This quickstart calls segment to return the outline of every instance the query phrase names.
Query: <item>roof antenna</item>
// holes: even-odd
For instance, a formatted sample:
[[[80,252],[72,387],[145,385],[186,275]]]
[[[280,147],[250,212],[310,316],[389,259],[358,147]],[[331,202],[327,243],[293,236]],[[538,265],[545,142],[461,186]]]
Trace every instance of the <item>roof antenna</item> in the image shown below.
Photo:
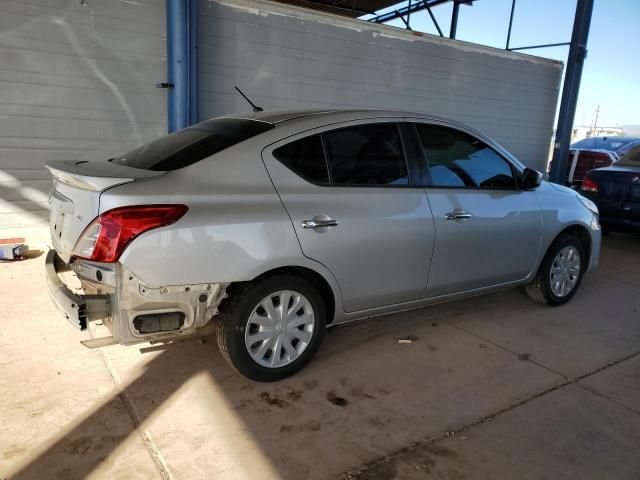
[[[233,86],[240,94],[252,107],[254,112],[260,112],[264,110],[262,107],[255,105],[237,86]]]

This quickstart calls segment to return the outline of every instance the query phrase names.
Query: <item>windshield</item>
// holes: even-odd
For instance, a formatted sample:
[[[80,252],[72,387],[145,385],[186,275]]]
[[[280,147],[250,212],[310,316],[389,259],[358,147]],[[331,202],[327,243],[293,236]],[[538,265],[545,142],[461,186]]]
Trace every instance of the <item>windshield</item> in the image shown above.
[[[186,167],[236,144],[273,128],[273,124],[252,120],[229,118],[215,118],[178,131],[135,149],[119,157],[112,159],[112,162],[131,167],[142,169],[158,171],[171,171]]]
[[[592,138],[588,138],[578,141],[571,145],[571,148],[581,149],[604,150],[615,152],[626,145],[633,142],[636,139],[630,138],[606,137],[594,137]]]

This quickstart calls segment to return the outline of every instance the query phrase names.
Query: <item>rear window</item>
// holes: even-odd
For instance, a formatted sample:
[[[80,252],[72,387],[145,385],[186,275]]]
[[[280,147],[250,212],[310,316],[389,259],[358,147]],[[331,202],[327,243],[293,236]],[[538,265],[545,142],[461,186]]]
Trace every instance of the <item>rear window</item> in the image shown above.
[[[609,137],[591,137],[593,138],[588,138],[578,141],[571,145],[571,148],[582,149],[603,150],[615,152],[626,145],[631,143],[637,139]]]
[[[186,167],[250,138],[273,128],[273,124],[251,120],[228,118],[216,118],[178,131],[135,149],[119,157],[112,159],[112,162],[131,167],[148,170],[161,171],[171,171]]]

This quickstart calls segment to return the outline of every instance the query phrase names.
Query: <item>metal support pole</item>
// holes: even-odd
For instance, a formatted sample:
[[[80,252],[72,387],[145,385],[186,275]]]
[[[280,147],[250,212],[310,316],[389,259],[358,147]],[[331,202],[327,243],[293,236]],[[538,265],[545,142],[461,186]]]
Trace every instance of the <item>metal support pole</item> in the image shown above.
[[[512,0],[512,2],[510,16],[506,46],[506,50],[509,50],[510,40],[512,28],[514,13],[515,8],[516,0]]]
[[[443,34],[437,21],[428,3],[426,3],[426,0],[424,0],[424,4],[426,9],[432,20],[438,32],[440,37],[443,37]]]
[[[198,15],[197,10],[198,0],[166,0],[167,36],[167,68],[169,89],[168,94],[168,129],[169,133],[186,127],[198,121],[198,84],[197,33]]]
[[[459,12],[459,8],[460,4],[457,0],[453,0],[453,6],[452,15],[449,38],[454,39],[456,38],[456,32]]]
[[[552,168],[550,174],[550,181],[562,184],[566,173],[566,166],[572,129],[576,108],[582,72],[584,61],[587,53],[586,49],[593,7],[593,0],[578,0],[576,10],[572,35],[562,93],[552,160]]]
[[[406,27],[406,29],[411,30],[409,23],[403,16],[398,17],[402,20]]]
[[[199,122],[199,85],[198,81],[199,75],[198,39],[199,9],[198,11],[199,0],[188,0],[188,16],[189,20],[188,25],[189,44],[188,48],[189,52],[189,64],[188,68],[189,80],[189,93],[188,114],[189,126]]]
[[[507,50],[511,51],[515,51],[531,49],[546,48],[561,46],[571,45],[571,43],[569,42],[559,42],[561,43],[557,43],[538,45],[528,46],[522,47],[508,48]]]

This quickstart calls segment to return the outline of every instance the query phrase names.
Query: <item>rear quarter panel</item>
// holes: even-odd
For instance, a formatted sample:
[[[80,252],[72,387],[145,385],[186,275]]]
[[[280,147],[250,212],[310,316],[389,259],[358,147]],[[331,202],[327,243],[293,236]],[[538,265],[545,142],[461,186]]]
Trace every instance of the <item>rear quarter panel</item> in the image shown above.
[[[273,269],[288,266],[300,266],[312,269],[323,276],[334,290],[337,306],[340,299],[337,284],[329,272],[321,265],[303,256],[291,222],[268,176],[260,155],[262,144],[255,141],[247,141],[189,167],[171,172],[162,177],[115,187],[102,194],[100,205],[101,212],[120,206],[159,203],[177,203],[189,205],[189,211],[173,225],[149,231],[134,239],[121,256],[120,263],[151,287],[174,285],[247,281]]]

